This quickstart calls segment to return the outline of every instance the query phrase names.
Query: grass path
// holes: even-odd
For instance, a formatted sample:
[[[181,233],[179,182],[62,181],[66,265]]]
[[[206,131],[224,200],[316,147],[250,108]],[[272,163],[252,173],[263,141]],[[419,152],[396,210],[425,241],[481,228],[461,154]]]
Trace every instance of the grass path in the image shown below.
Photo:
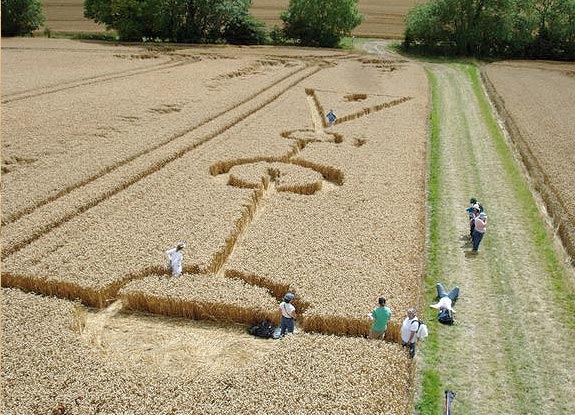
[[[436,313],[431,309],[425,310],[432,334],[418,356],[420,381],[424,384],[416,406],[420,414],[442,414],[443,389],[452,389],[458,394],[452,408],[455,414],[518,414],[575,414],[575,341],[572,271],[564,268],[527,185],[494,119],[474,67],[460,64],[426,64],[433,91],[432,135],[430,149],[429,203],[430,211],[427,292],[427,305],[434,301],[435,281],[442,281],[448,290],[458,284],[462,290],[456,306],[456,325],[449,327],[435,323]],[[464,211],[471,196],[476,196],[483,204],[488,215],[488,229],[476,257],[469,255],[470,245],[467,241],[468,225]]]

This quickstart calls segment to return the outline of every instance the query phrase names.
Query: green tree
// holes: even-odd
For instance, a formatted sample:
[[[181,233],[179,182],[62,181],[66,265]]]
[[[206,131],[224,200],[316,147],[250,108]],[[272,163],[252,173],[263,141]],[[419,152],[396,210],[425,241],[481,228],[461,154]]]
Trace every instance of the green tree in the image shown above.
[[[432,53],[439,50],[469,56],[507,56],[520,57],[563,58],[572,59],[575,52],[575,0],[432,0],[413,9],[407,14],[404,47],[408,49],[416,46]]]
[[[406,17],[406,26],[404,40],[404,46],[408,48],[417,43],[426,48],[432,49],[449,38],[449,34],[442,21],[442,15],[441,4],[438,2],[431,2],[427,3],[421,3],[417,5],[409,11]]]
[[[1,36],[17,36],[29,34],[40,27],[44,22],[44,17],[42,11],[42,4],[37,0],[2,0],[1,5]]]
[[[231,44],[245,44],[249,45],[258,44],[263,44],[268,42],[268,35],[264,24],[254,18],[246,12],[235,15],[226,26],[223,35],[227,42]]]
[[[251,0],[85,0],[84,7],[84,15],[100,23],[104,23],[108,28],[117,30],[121,39],[126,40],[139,40],[144,37],[166,39],[176,42],[218,42],[226,40],[238,43],[262,43],[266,36],[263,26],[249,15]]]
[[[534,55],[544,57],[554,57],[561,53],[564,46],[564,36],[568,36],[569,28],[569,20],[573,21],[573,0],[531,0],[525,6],[530,7],[535,16],[536,28],[535,38],[532,46]]]
[[[361,23],[362,17],[357,8],[358,0],[290,0],[288,8],[281,16],[284,26],[283,32],[287,37],[295,40],[298,44],[306,46],[336,47],[343,36],[349,35],[353,29]]]
[[[575,0],[571,1],[567,8],[567,12],[564,18],[564,23],[562,31],[562,49],[563,49],[565,58],[569,60],[575,60]]]

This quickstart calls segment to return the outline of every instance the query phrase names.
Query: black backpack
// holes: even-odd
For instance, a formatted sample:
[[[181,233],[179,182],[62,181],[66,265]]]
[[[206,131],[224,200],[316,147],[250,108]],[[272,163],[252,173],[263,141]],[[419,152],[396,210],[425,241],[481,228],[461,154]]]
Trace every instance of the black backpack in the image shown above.
[[[274,332],[276,328],[272,323],[266,320],[256,324],[249,328],[249,333],[257,337],[268,338],[273,338]]]
[[[452,311],[451,311],[447,309],[441,309],[441,310],[438,315],[438,321],[443,324],[450,325],[452,325],[454,321]]]

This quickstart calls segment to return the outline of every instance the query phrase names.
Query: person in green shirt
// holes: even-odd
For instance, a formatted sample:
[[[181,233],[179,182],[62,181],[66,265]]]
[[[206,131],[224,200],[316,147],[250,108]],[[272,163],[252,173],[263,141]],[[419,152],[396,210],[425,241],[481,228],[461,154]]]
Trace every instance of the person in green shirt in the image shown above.
[[[386,299],[383,297],[378,297],[378,306],[370,313],[368,315],[373,321],[371,328],[369,337],[373,339],[380,339],[384,336],[387,326],[389,320],[392,314],[390,309],[386,305]]]

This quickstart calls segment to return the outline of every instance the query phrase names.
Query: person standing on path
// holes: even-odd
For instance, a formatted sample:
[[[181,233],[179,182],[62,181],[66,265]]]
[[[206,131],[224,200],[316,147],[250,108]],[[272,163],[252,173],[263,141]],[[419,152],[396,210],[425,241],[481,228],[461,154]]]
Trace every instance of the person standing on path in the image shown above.
[[[171,271],[172,277],[177,277],[181,276],[182,272],[183,254],[182,250],[186,247],[185,243],[178,243],[176,247],[170,249],[165,252],[168,262],[168,267]]]
[[[367,315],[373,320],[374,320],[370,330],[370,335],[368,336],[372,339],[381,339],[384,337],[388,322],[392,314],[390,309],[386,305],[386,299],[383,297],[378,297],[378,306],[370,313]]]
[[[469,216],[470,226],[470,238],[474,237],[473,236],[473,232],[475,225],[474,219],[483,211],[482,205],[479,203],[475,197],[471,197],[473,198],[470,198],[470,205],[466,210]]]
[[[296,317],[295,306],[291,303],[296,296],[292,293],[286,293],[282,301],[279,306],[281,314],[280,331],[280,336],[282,337],[287,333],[294,333],[295,321]]]
[[[473,247],[471,252],[477,253],[478,251],[479,245],[486,231],[487,215],[483,212],[481,212],[474,221],[475,227],[473,231],[472,242]]]
[[[416,308],[409,308],[406,313],[406,317],[403,322],[401,329],[401,334],[402,342],[403,346],[409,349],[409,357],[413,358],[415,354],[415,344],[417,340],[417,332],[419,328],[419,321],[416,315]]]

